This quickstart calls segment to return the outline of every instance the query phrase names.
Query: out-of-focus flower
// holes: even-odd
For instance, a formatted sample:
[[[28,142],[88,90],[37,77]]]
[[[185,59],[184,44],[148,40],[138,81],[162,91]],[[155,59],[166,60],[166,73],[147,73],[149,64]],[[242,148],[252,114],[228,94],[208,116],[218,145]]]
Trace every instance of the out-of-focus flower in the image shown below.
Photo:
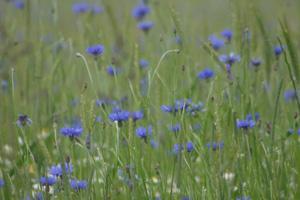
[[[27,116],[29,115],[26,115],[20,114],[18,117],[16,124],[20,127],[30,126],[32,124],[32,120]]]
[[[145,32],[145,33],[149,32],[149,30],[153,28],[154,24],[152,21],[145,21],[138,23],[137,28]]]
[[[225,43],[223,39],[221,39],[214,35],[210,35],[209,37],[209,41],[213,49],[217,51],[217,50],[221,49],[224,45]]]
[[[98,45],[93,45],[87,48],[86,51],[88,54],[95,56],[99,56],[103,54],[104,50],[104,46],[100,44],[96,44]]]
[[[132,16],[137,20],[141,20],[149,13],[150,13],[151,10],[149,6],[148,8],[148,6],[144,4],[142,4],[135,6],[132,10]]]
[[[198,73],[198,78],[201,79],[206,80],[211,78],[214,77],[214,72],[213,70],[209,68],[205,68],[205,69]]]

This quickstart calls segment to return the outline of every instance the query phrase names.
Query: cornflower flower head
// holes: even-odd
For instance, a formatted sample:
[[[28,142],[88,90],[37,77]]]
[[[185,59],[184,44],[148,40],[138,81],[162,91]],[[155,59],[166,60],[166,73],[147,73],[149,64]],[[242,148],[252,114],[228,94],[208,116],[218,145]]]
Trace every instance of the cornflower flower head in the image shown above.
[[[6,91],[9,85],[7,80],[2,80],[1,83],[1,87],[3,91]]]
[[[225,43],[223,39],[221,39],[214,35],[210,35],[208,39],[213,49],[217,51],[223,47]]]
[[[44,176],[40,178],[40,184],[43,186],[51,186],[55,184],[56,182],[56,178],[54,176],[44,177]]]
[[[221,33],[221,34],[229,43],[231,41],[233,34],[233,33],[230,29],[226,28],[227,29],[224,29]]]
[[[224,54],[219,56],[219,61],[223,62],[225,64],[229,64],[230,66],[234,64],[235,63],[240,61],[240,55],[236,54],[232,52],[228,55]]]
[[[0,188],[4,187],[5,183],[3,179],[1,177],[0,179]]]
[[[179,132],[181,129],[181,128],[180,124],[174,124],[176,125],[171,125],[169,126],[169,130],[175,133]]]
[[[136,112],[131,112],[130,117],[134,120],[132,121],[136,121],[141,119],[145,116],[144,115],[142,111],[134,111]]]
[[[86,13],[90,11],[91,9],[90,5],[88,3],[84,2],[78,2],[80,3],[75,3],[72,5],[72,9],[73,13],[78,14]]]
[[[188,107],[187,111],[192,114],[196,114],[194,113],[199,112],[203,111],[204,105],[202,102],[197,102],[199,103],[193,103]]]
[[[190,141],[186,143],[186,148],[187,152],[192,152],[194,149],[194,144]]]
[[[278,57],[283,53],[284,49],[284,47],[280,45],[276,45],[276,47],[275,45],[273,50],[276,57]]]
[[[173,106],[166,105],[162,105],[161,108],[162,111],[166,113],[172,113],[174,111]]]
[[[99,14],[103,12],[103,8],[97,5],[91,5],[91,12],[94,14]]]
[[[206,145],[208,149],[212,149],[214,151],[223,149],[224,145],[224,142],[222,141],[218,142],[211,142],[206,144]]]
[[[130,116],[130,112],[125,110],[122,110],[118,108],[114,108],[112,112],[109,115],[109,119],[113,122],[123,122],[128,120]]]
[[[137,28],[145,32],[146,33],[148,33],[150,29],[152,29],[154,25],[155,24],[151,21],[144,21],[139,23],[138,22]]]
[[[149,135],[150,137],[152,134],[152,126],[144,127],[140,126],[142,127],[138,127],[135,132],[136,132],[136,136],[140,138],[145,140],[146,142]]]
[[[132,16],[137,20],[141,20],[149,13],[150,13],[151,10],[149,6],[148,8],[148,6],[144,4],[142,4],[135,6],[132,10]]]
[[[155,149],[157,149],[159,145],[158,142],[153,139],[151,139],[150,142],[151,147]]]
[[[179,153],[182,151],[183,151],[184,147],[180,144],[177,144],[177,143],[173,145],[173,151],[172,149],[173,154],[177,155]]]
[[[121,73],[121,68],[119,67],[111,66],[111,65],[107,67],[106,70],[109,75],[114,76],[115,76]]]
[[[256,123],[255,122],[252,118],[252,117],[251,115],[251,119],[249,119],[241,120],[237,119],[236,124],[237,128],[247,130],[254,127]]]
[[[87,48],[86,51],[87,53],[96,57],[97,56],[99,56],[103,54],[104,50],[104,46],[100,44],[95,44],[97,45],[93,45]]]
[[[24,0],[13,0],[13,5],[14,3],[15,8],[19,9],[23,9],[25,6]]]
[[[261,65],[261,59],[257,58],[253,58],[252,60],[251,58],[251,64],[252,66],[257,68],[258,67]]]
[[[176,102],[175,103],[174,108],[176,112],[180,111],[187,110],[190,105],[192,104],[192,100],[190,99],[178,99],[174,101]]]
[[[78,180],[72,179],[71,181],[70,179],[70,184],[71,188],[75,190],[76,191],[78,191],[86,189],[88,185],[87,181],[83,180]]]
[[[139,64],[139,66],[143,69],[147,68],[149,66],[149,62],[148,61],[144,59],[140,59]]]
[[[288,89],[290,90],[286,90],[284,93],[284,98],[286,102],[289,102],[297,99],[297,91],[296,91],[293,89]]]
[[[66,126],[60,129],[60,133],[64,136],[71,138],[75,138],[80,137],[83,131],[83,128],[82,128],[80,123],[75,123],[71,126]]]
[[[32,120],[27,116],[29,115],[19,114],[18,118],[16,122],[16,124],[20,127],[30,126],[32,124]]]
[[[198,78],[203,80],[207,80],[213,78],[214,76],[214,72],[213,70],[209,68],[205,68],[205,69],[198,73]]]
[[[69,163],[65,163],[64,167],[65,166],[64,170],[61,165],[61,164],[51,166],[49,170],[49,174],[51,174],[53,176],[57,176],[55,177],[61,176],[64,174],[62,173],[71,174],[73,171],[73,165]]]

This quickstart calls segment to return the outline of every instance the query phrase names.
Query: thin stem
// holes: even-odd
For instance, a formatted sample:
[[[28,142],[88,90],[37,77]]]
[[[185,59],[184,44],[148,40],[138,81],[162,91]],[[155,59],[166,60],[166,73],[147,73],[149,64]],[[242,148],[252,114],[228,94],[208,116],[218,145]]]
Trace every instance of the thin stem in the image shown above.
[[[152,83],[155,75],[157,75],[160,80],[161,80],[161,79],[158,73],[157,72],[161,64],[161,63],[166,56],[170,53],[178,53],[181,51],[178,49],[170,49],[172,50],[167,50],[161,57],[159,60],[158,64],[156,66],[149,82],[148,97],[150,96],[150,92]]]
[[[95,91],[94,83],[90,70],[88,63],[86,59],[81,53],[77,52],[76,55],[76,56],[81,58],[83,61],[85,66],[88,73],[88,74],[91,84],[96,96],[97,96],[96,89]]]

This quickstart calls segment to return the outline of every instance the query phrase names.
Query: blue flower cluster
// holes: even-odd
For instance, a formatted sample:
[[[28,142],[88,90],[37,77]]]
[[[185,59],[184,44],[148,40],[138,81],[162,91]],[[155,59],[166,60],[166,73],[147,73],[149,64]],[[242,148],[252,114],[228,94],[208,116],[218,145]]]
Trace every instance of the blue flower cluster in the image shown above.
[[[142,4],[135,6],[132,10],[132,15],[136,20],[140,21],[137,25],[137,28],[145,32],[146,34],[154,25],[155,24],[151,21],[141,21],[142,20],[149,14],[151,10],[150,7],[144,4]]]
[[[255,113],[255,120],[253,120],[253,118],[251,114],[249,114],[245,117],[247,118],[243,120],[237,119],[236,124],[237,128],[247,130],[254,127],[256,123],[256,120],[257,122],[260,118],[259,113]]]
[[[103,8],[99,6],[95,5],[92,5],[85,2],[78,2],[80,3],[75,3],[72,5],[72,9],[73,13],[77,14],[81,14],[89,12],[93,14],[98,14],[103,12]]]
[[[203,111],[203,102],[193,103],[191,99],[178,99],[180,100],[175,100],[175,101],[174,105],[163,105],[161,106],[161,110],[166,113],[175,113],[184,111],[187,113],[193,114],[193,115],[199,112]]]
[[[177,154],[181,152],[182,152],[185,148],[188,153],[192,152],[195,148],[193,143],[190,141],[188,141],[185,145],[185,146],[181,144],[179,144],[177,143],[173,145],[173,151],[172,149],[173,154],[177,155]]]

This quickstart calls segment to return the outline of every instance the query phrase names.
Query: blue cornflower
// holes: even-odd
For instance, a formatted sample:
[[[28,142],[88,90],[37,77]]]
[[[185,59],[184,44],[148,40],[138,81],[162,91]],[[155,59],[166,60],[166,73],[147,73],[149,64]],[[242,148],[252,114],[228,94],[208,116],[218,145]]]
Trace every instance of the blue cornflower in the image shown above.
[[[88,54],[95,56],[99,56],[103,54],[104,50],[104,46],[100,44],[95,44],[97,45],[93,45],[87,48],[86,51]]]
[[[3,91],[7,90],[8,86],[9,85],[7,80],[2,80],[1,83],[1,87]]]
[[[77,191],[81,190],[86,189],[88,185],[87,182],[88,181],[82,180],[76,180],[72,179],[70,182],[70,184],[71,188]]]
[[[15,8],[19,9],[23,9],[25,6],[25,4],[23,0],[15,0],[13,1]]]
[[[285,48],[280,45],[276,45],[273,50],[274,50],[274,53],[276,57],[280,56],[284,50],[284,49]]]
[[[231,41],[233,34],[231,30],[229,29],[224,29],[221,33],[221,34],[229,43]]]
[[[293,100],[296,100],[297,96],[297,92],[295,90],[291,89],[287,90],[284,92],[284,98],[286,102],[289,102]]]
[[[81,3],[75,3],[72,5],[72,9],[73,13],[77,14],[81,14],[84,13],[89,12],[91,7],[90,6],[88,3],[84,2],[79,2]]]
[[[4,180],[0,178],[0,188],[2,188],[5,184]]]
[[[250,112],[249,114],[247,114],[245,119],[247,120],[245,121],[249,121],[253,120],[253,116]],[[254,115],[255,121],[258,121],[260,118],[260,116],[258,112],[257,111]]]
[[[204,106],[202,102],[197,102],[199,103],[192,103],[187,110],[189,113],[194,114],[199,111],[202,111]]]
[[[246,115],[246,120],[248,121],[253,120],[252,113],[251,115],[250,113]]]
[[[186,143],[186,148],[187,152],[192,152],[194,150],[194,146],[192,142],[190,141]]]
[[[176,34],[175,39],[176,44],[181,45],[182,45],[182,39],[178,34],[177,36]]]
[[[217,150],[221,150],[224,146],[224,142],[222,141],[220,142],[214,142],[208,143],[205,145],[209,148],[208,149],[212,148],[212,150],[216,151]]]
[[[228,55],[224,54],[219,56],[219,60],[224,63],[227,64],[231,65],[230,66],[234,64],[235,62],[239,62],[240,61],[240,57],[239,55],[232,52]]]
[[[19,114],[18,118],[16,122],[16,124],[20,127],[30,126],[32,123],[32,121],[27,115]]]
[[[158,142],[157,142],[153,139],[151,139],[150,142],[151,147],[155,149],[158,148],[158,144],[159,146]]]
[[[48,176],[50,177],[41,177],[40,180],[40,184],[43,186],[51,186],[55,184],[56,182],[56,178],[52,176]]]
[[[206,80],[211,78],[214,77],[214,72],[213,70],[209,68],[205,68],[205,69],[198,73],[198,78],[201,79]]]
[[[248,130],[246,129],[253,128],[255,125],[255,121],[251,119],[249,120],[245,119],[247,120],[239,120],[239,118],[236,122],[236,125],[238,128]]]
[[[92,5],[91,8],[91,12],[94,14],[99,14],[103,12],[103,8],[99,6],[95,5]]]
[[[49,174],[50,174],[54,176],[62,176],[63,174],[63,169],[61,165],[62,164],[60,164],[56,165],[51,166],[50,170],[49,168]],[[71,174],[73,171],[73,165],[69,163],[65,163],[65,166],[64,173],[69,174]]]
[[[130,116],[130,112],[128,111],[123,110],[119,109],[115,109],[114,111],[113,109],[113,112],[109,114],[109,119],[114,122],[116,121],[119,122],[127,121],[128,120]]]
[[[130,117],[134,120],[132,121],[136,121],[142,119],[144,115],[142,111],[134,111],[136,112],[131,112]]]
[[[175,132],[176,133],[180,131],[181,129],[181,128],[180,124],[174,124],[176,125],[171,125],[169,126],[169,130]]]
[[[139,4],[141,5],[138,5],[132,9],[132,16],[137,20],[141,20],[151,11],[149,7],[143,4]]]
[[[174,144],[173,149],[173,151],[171,151],[175,154],[176,154],[180,153],[183,149],[183,146],[180,144]]]
[[[148,128],[142,127],[143,126],[139,127],[136,129],[136,136],[137,136],[142,139],[146,140],[147,138],[147,136],[151,136],[152,134],[152,126],[148,126]]]
[[[35,197],[36,197],[36,200],[44,200],[43,193],[42,192],[38,192]]]
[[[115,106],[120,102],[118,102],[115,100],[108,99],[104,98],[105,99],[98,99],[96,100],[96,104],[98,107],[103,106],[114,105]]]
[[[146,34],[154,25],[155,24],[151,21],[145,21],[138,23],[137,28],[145,32]]]
[[[148,61],[144,59],[140,59],[139,64],[139,66],[143,69],[147,68],[149,64],[149,62]]]
[[[136,135],[141,138],[144,139],[148,138],[147,137],[147,129],[143,127],[140,127],[136,129]]]
[[[76,124],[72,126],[66,126],[60,129],[60,133],[65,136],[68,137],[72,138],[79,137],[80,137],[83,131],[83,129],[80,124]]]
[[[96,116],[95,118],[95,122],[99,123],[103,121],[101,116]]]
[[[257,67],[261,65],[261,60],[257,58],[253,58],[251,61],[252,66]]]
[[[112,76],[115,76],[121,72],[121,68],[112,66],[108,66],[106,69],[107,73]]]
[[[209,41],[211,45],[214,50],[218,50],[223,47],[225,43],[224,40],[219,38],[214,35],[210,35],[209,37]]]
[[[174,108],[175,112],[180,111],[187,110],[188,108],[192,103],[191,99],[178,99],[174,101],[176,102],[175,103]]]
[[[298,134],[299,136],[300,134],[300,130],[299,128],[297,132]]]
[[[174,111],[173,107],[171,106],[166,105],[162,105],[161,108],[162,111],[168,113],[170,113]]]

